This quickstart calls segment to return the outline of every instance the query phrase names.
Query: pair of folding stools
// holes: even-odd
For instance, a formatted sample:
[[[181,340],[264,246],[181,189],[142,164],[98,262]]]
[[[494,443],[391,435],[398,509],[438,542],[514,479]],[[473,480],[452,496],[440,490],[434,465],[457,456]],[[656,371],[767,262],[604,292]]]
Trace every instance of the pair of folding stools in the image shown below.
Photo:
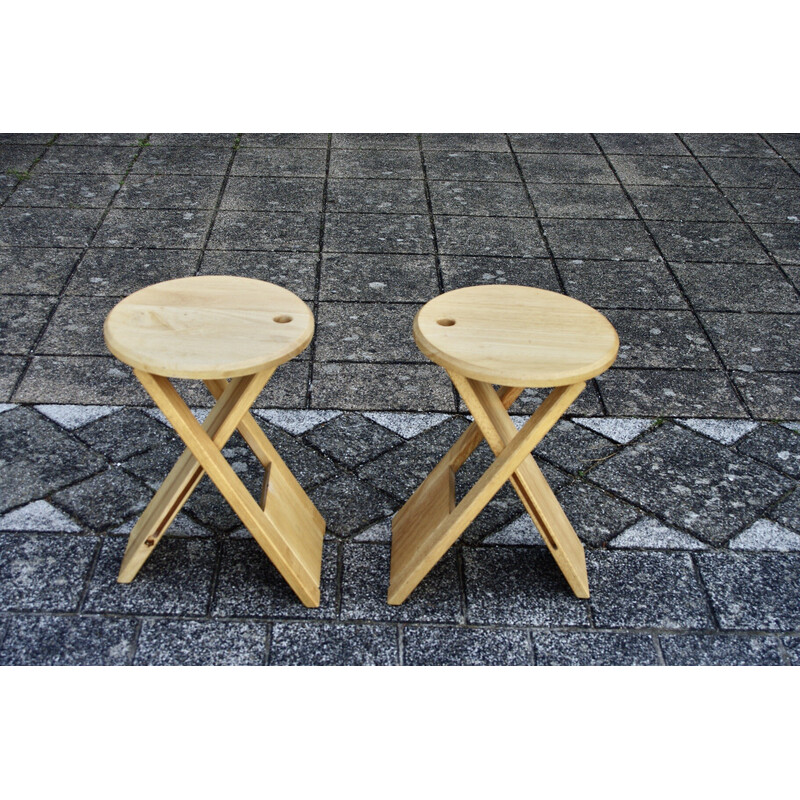
[[[318,607],[325,521],[254,419],[249,410],[277,367],[302,352],[312,340],[315,319],[305,303],[288,290],[264,281],[231,276],[205,276],[166,281],[137,291],[117,304],[105,320],[104,333],[109,351],[129,366],[187,446],[131,532],[118,580],[127,583],[134,577],[206,473],[305,606]],[[606,370],[615,360],[619,343],[615,329],[603,315],[579,301],[554,292],[524,286],[486,285],[448,291],[425,304],[415,316],[413,334],[418,347],[430,360],[444,368],[473,417],[472,423],[393,518],[388,603],[401,604],[504,484],[510,481],[576,596],[590,596],[583,547],[530,452],[593,378]],[[220,451],[237,428],[264,468],[264,482],[258,502],[248,491]],[[484,438],[496,459],[460,502],[455,504],[455,473]],[[201,426],[170,382],[170,378],[201,379],[217,402]],[[519,432],[506,411],[527,387],[553,387]]]

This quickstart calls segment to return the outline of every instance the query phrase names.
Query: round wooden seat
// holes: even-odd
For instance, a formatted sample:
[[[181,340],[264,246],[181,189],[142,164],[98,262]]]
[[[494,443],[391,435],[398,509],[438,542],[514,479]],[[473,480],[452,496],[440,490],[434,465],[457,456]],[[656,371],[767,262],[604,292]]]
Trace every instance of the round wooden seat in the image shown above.
[[[449,370],[483,382],[515,387],[556,387],[587,380],[605,371],[615,360],[619,344],[615,329],[602,314],[582,302],[551,291],[516,285],[489,285],[463,288],[448,292],[426,303],[414,319],[414,336],[419,349],[432,361]]]
[[[108,350],[124,363],[157,375],[179,378],[229,378],[256,373],[270,366],[284,363],[305,349],[311,340],[314,332],[314,319],[308,306],[290,291],[271,283],[248,278],[225,276],[200,276],[170,280],[147,287],[128,296],[114,307],[105,320],[104,335]]]

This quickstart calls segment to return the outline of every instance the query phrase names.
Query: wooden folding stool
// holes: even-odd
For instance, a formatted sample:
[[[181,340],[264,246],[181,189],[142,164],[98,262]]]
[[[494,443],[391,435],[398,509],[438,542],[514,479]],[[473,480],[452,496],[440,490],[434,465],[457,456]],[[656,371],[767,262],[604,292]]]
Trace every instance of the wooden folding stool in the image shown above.
[[[456,289],[427,302],[414,319],[414,338],[420,350],[435,363],[444,367],[475,420],[393,518],[389,604],[401,604],[504,484],[509,479],[574,593],[583,598],[590,596],[583,546],[530,452],[584,389],[586,381],[605,371],[615,360],[619,344],[615,329],[604,316],[584,303],[554,292],[524,286],[492,285]],[[455,505],[455,473],[484,438],[496,456],[495,461],[460,502]],[[506,411],[526,387],[554,387],[519,432]]]
[[[123,583],[131,582],[202,478],[206,473],[306,607],[318,607],[322,549],[325,521],[248,411],[276,369],[306,348],[313,336],[315,319],[305,303],[289,291],[264,281],[228,276],[206,276],[169,280],[137,291],[116,305],[105,320],[104,333],[107,346],[116,357],[133,368],[135,374],[187,447],[133,528],[117,579]],[[220,451],[237,428],[265,470],[260,502],[252,497]],[[201,426],[168,379],[172,378],[201,379],[217,401]]]

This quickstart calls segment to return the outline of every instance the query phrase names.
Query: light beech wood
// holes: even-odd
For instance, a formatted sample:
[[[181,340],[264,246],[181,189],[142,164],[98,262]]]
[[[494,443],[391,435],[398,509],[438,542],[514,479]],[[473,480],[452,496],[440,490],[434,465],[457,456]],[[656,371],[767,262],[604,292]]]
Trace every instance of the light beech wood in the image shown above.
[[[164,282],[130,296],[138,302],[115,306],[105,324],[106,339],[112,352],[128,364],[187,447],[132,530],[117,580],[126,584],[134,578],[206,473],[303,603],[311,608],[319,605],[322,548],[325,521],[248,411],[278,366],[305,347],[313,334],[313,318],[305,304],[285,289],[259,281],[213,276]],[[260,499],[256,502],[220,452],[237,428],[266,471]],[[201,377],[217,402],[200,426],[168,377]],[[212,295],[220,290],[217,307]],[[253,338],[241,337],[242,329]],[[155,370],[170,370],[169,376]]]
[[[252,279],[227,276],[200,276],[166,281],[142,289],[121,300],[106,317],[104,335],[108,349],[124,363],[151,373],[174,378],[227,378],[252,374],[283,363],[304,350],[312,339],[314,328],[313,316],[307,305],[294,294],[274,284]]]
[[[417,314],[414,321],[414,336],[419,349],[431,360],[444,368],[483,382],[521,387],[553,387],[587,380],[605,371],[615,360],[619,344],[616,331],[604,316],[584,303],[557,293],[525,286],[490,285],[463,288],[448,292],[426,303]]]
[[[590,594],[583,546],[530,452],[585,388],[585,381],[603,372],[614,361],[618,347],[618,336],[606,318],[587,305],[552,292],[519,286],[482,286],[456,290],[435,298],[420,309],[414,321],[414,337],[422,352],[445,369],[473,416],[474,421],[393,518],[389,604],[401,604],[508,479],[575,594],[585,599]],[[497,458],[461,501],[455,506],[454,474],[484,438]],[[525,387],[555,386],[519,432],[506,411]],[[492,384],[502,384],[496,392]]]
[[[293,506],[294,495],[287,481],[279,485],[277,478],[279,471],[271,468],[269,497],[264,510],[260,507],[173,387],[167,378],[135,369],[137,377],[220,491],[223,496],[306,607],[318,607],[320,598],[319,589],[324,525],[316,528],[308,524],[308,519]]]

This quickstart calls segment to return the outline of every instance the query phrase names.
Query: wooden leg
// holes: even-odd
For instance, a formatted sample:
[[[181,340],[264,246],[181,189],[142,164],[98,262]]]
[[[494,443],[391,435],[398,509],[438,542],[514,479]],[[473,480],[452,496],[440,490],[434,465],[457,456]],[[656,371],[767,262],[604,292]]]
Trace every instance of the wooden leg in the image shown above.
[[[533,457],[529,455],[520,465],[512,476],[510,481],[576,596],[584,598],[589,597],[588,575],[586,569],[584,548]],[[516,428],[489,384],[470,379],[455,373],[450,373],[451,379],[470,410],[494,454],[498,456],[516,434]],[[580,384],[580,393],[586,384]]]
[[[402,603],[507,480],[512,479],[527,509],[536,513],[535,523],[546,530],[545,540],[559,556],[566,567],[565,575],[577,595],[589,596],[582,545],[578,555],[549,499],[552,494],[530,453],[586,386],[582,383],[554,388],[518,433],[506,410],[522,390],[505,388],[496,393],[489,384],[483,383],[479,403],[472,396],[464,398],[476,421],[461,437],[393,519],[391,569],[388,602],[393,605]],[[494,462],[456,507],[445,492],[452,492],[449,474],[459,467],[484,437],[497,455]],[[491,421],[499,413],[509,424]],[[560,509],[554,495],[551,500]]]
[[[192,493],[205,472],[188,447],[178,460],[135,525],[131,533],[118,577],[118,582],[127,583],[132,581]],[[222,381],[224,388],[203,424],[203,428],[221,450],[236,428],[236,409],[247,408],[255,400],[275,370],[269,370],[258,375],[245,376],[228,382]]]
[[[154,520],[164,527],[174,516],[172,509],[178,502],[181,507],[205,471],[305,606],[318,607],[324,520],[248,412],[250,406],[271,375],[271,371],[229,382],[211,382],[218,401],[203,426],[198,423],[168,379],[135,369],[135,374],[188,447],[191,456],[183,456],[165,483],[163,495],[154,497],[151,506],[158,500],[147,524],[152,527]],[[221,448],[238,426],[259,458],[269,469],[269,482],[263,495],[263,508],[249,493],[221,453]],[[133,532],[128,551],[139,553],[144,529],[143,524],[134,547]]]

